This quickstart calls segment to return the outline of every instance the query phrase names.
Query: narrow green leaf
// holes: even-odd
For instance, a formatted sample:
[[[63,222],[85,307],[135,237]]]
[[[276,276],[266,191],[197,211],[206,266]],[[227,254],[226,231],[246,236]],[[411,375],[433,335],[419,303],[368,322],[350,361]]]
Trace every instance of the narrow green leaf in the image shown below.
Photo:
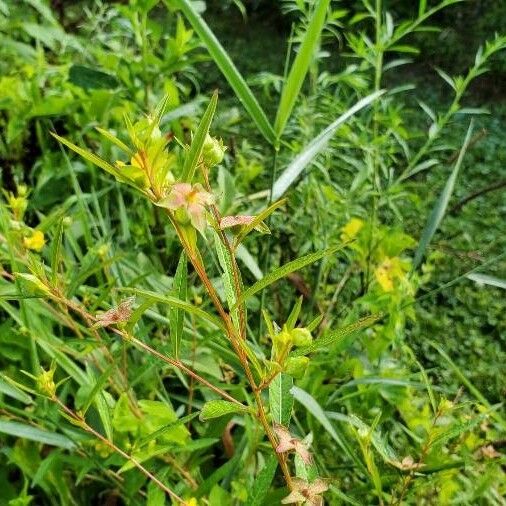
[[[0,393],[1,393],[10,397],[26,404],[30,404],[33,402],[31,397],[18,387],[16,385],[14,381],[0,373]]]
[[[113,144],[115,145],[129,156],[132,157],[134,153],[129,147],[118,138],[108,131],[103,129],[99,127],[95,127],[98,132]]]
[[[279,424],[286,426],[289,424],[294,401],[293,396],[290,390],[293,386],[293,378],[287,374],[279,373],[272,381],[269,387],[269,402],[272,419]]]
[[[17,422],[8,421],[4,420],[0,420],[0,433],[2,433],[21,438],[30,440],[44,444],[63,448],[71,450],[75,448],[74,442],[65,436],[57,433],[51,432],[29,425]]]
[[[286,324],[289,329],[294,328],[295,328],[301,309],[303,300],[303,296],[300,296],[292,309],[292,310],[286,320]]]
[[[93,153],[90,152],[76,145],[64,138],[60,136],[53,132],[50,132],[53,137],[66,146],[81,156],[88,161],[101,168],[107,172],[118,178],[118,172],[114,166]]]
[[[281,137],[299,94],[306,75],[319,42],[320,36],[325,23],[326,15],[330,0],[318,0],[314,8],[311,19],[308,25],[298,52],[284,85],[274,125],[274,130],[278,139]]]
[[[61,248],[63,232],[63,218],[61,218],[58,224],[55,236],[52,241],[51,254],[51,278],[53,283],[55,283],[59,272],[59,267],[61,255]]]
[[[223,400],[213,400],[205,403],[200,413],[200,420],[205,421],[211,419],[216,418],[230,414],[237,413],[245,413],[249,411],[248,407],[235,403]]]
[[[245,506],[263,506],[265,498],[273,480],[278,465],[278,461],[275,455],[269,455],[262,469],[258,474],[255,479],[251,490],[248,494],[248,498]]]
[[[319,260],[326,256],[332,255],[343,248],[347,243],[318,252],[307,255],[290,262],[276,269],[267,275],[243,292],[236,304],[236,306],[244,302],[250,297],[280,279],[293,272],[301,269],[306,266]]]
[[[178,359],[179,357],[180,345],[183,333],[184,313],[180,307],[172,306],[169,311],[170,327],[170,335],[172,347],[172,351],[174,358]],[[178,264],[174,278],[171,293],[173,297],[186,303],[187,295],[187,278],[188,274],[186,254],[182,251]]]
[[[237,299],[236,295],[234,270],[229,250],[222,242],[221,238],[216,232],[214,235],[216,251],[220,265],[223,271],[222,275],[221,275],[228,305],[235,328],[240,332],[240,314],[238,308],[240,304],[236,304]]]
[[[298,387],[294,386],[291,391],[295,399],[303,405],[319,422],[350,459],[367,475],[368,473],[366,468],[356,453],[347,440],[345,434],[341,433],[338,428],[334,427],[324,411],[320,405],[310,394]]]
[[[224,323],[217,317],[185,301],[180,300],[174,297],[162,295],[155,292],[131,288],[122,288],[121,291],[129,292],[133,293],[137,296],[145,298],[155,303],[165,304],[171,307],[179,308],[185,311],[211,323],[218,328],[224,329]]]
[[[182,175],[181,177],[183,181],[191,182],[194,176],[196,168],[201,156],[205,140],[209,132],[210,126],[216,109],[218,98],[217,92],[214,92],[212,97],[195,133],[188,151],[185,158]]]
[[[302,172],[326,146],[338,128],[357,112],[366,107],[386,92],[384,90],[380,90],[369,95],[359,101],[338,118],[309,143],[306,147],[288,166],[274,184],[271,198],[275,200],[279,199],[288,189]]]
[[[246,82],[237,69],[227,53],[214,34],[206,23],[196,10],[191,0],[174,0],[175,4],[184,14],[207,48],[211,56],[253,120],[262,134],[270,144],[275,144],[276,137],[267,117]]]
[[[359,331],[369,327],[385,316],[381,313],[377,313],[363,318],[342,328],[332,331],[316,340],[308,346],[294,351],[291,356],[299,356],[311,353],[323,348],[343,342],[345,338]]]
[[[453,170],[448,179],[443,190],[429,216],[417,248],[415,252],[412,268],[414,270],[419,266],[432,239],[442,220],[445,213],[455,185],[456,180],[466,152],[470,142],[473,129],[473,122],[471,121],[463,144]]]

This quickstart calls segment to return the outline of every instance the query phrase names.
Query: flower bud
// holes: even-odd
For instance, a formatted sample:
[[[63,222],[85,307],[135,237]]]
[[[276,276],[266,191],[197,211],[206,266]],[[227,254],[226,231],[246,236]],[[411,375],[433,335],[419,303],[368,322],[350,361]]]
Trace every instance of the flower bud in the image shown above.
[[[293,340],[294,345],[300,347],[304,347],[309,346],[312,342],[312,338],[311,334],[309,330],[305,328],[296,328],[291,331],[291,335]]]
[[[36,378],[36,382],[38,390],[43,394],[49,397],[54,397],[56,392],[56,386],[53,379],[55,370],[56,369],[52,368],[47,371],[46,372],[43,368],[40,374]]]
[[[297,379],[299,379],[303,377],[309,363],[309,357],[291,357],[286,360],[284,371],[288,374],[292,376]]]
[[[202,153],[202,157],[204,162],[208,167],[212,167],[222,162],[224,155],[226,149],[221,139],[219,140],[207,134],[206,138],[204,142]]]
[[[273,341],[276,346],[280,348],[284,348],[292,345],[292,336],[290,332],[288,332],[284,327],[281,332],[279,332],[273,337]]]

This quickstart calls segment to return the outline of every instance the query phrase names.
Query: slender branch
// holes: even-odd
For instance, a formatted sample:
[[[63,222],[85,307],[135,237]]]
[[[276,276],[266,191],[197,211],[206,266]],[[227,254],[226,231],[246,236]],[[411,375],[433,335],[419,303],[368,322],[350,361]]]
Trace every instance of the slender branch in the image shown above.
[[[455,214],[461,211],[462,207],[463,207],[471,201],[483,195],[496,190],[506,187],[506,179],[503,179],[473,192],[462,199],[453,206],[450,210],[450,214]]]
[[[75,421],[78,426],[95,437],[101,440],[104,444],[130,462],[161,489],[173,499],[181,504],[186,505],[189,504],[168,487],[149,471],[138,461],[133,457],[117,446],[112,442],[87,424],[84,418],[73,411],[60,401],[59,398],[55,395],[50,399],[57,404],[69,417]]]

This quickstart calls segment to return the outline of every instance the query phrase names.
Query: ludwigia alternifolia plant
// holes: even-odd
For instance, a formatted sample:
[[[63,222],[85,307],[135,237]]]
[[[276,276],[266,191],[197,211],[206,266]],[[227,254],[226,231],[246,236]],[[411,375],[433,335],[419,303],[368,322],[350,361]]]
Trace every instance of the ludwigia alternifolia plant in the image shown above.
[[[294,397],[290,393],[294,378],[302,377],[309,361],[308,355],[320,345],[317,339],[314,343],[311,333],[322,319],[318,318],[302,326],[297,325],[303,299],[297,302],[286,321],[279,324],[271,320],[267,312],[263,312],[269,340],[267,347],[262,345],[263,336],[250,336],[248,330],[247,300],[279,279],[342,248],[343,244],[299,258],[274,270],[246,289],[243,285],[235,251],[250,232],[270,233],[264,222],[284,201],[276,201],[255,216],[221,216],[218,209],[220,196],[213,189],[213,168],[223,160],[225,149],[222,142],[208,134],[217,103],[217,96],[215,92],[189,145],[159,128],[166,101],[162,101],[153,114],[134,122],[125,116],[129,144],[107,131],[98,128],[100,133],[123,153],[123,159],[110,162],[56,134],[57,139],[83,157],[111,174],[120,182],[132,186],[162,211],[173,227],[181,245],[181,253],[170,296],[132,289],[129,298],[105,313],[93,317],[78,306],[73,308],[90,321],[97,332],[99,328],[109,329],[127,341],[179,369],[214,392],[217,398],[206,402],[201,409],[200,418],[204,421],[234,413],[252,417],[261,428],[271,448],[271,459],[265,467],[272,477],[278,464],[290,493],[283,501],[287,503],[306,502],[319,505],[328,484],[313,473],[308,481],[294,477],[292,454],[305,465],[311,466],[312,459],[306,444],[288,431]],[[248,389],[240,396],[232,396],[223,385],[210,383],[194,371],[181,359],[180,352],[185,313],[204,320],[224,336],[243,372]],[[137,322],[146,306],[133,307],[135,298],[166,303],[171,307],[170,329],[171,354],[164,354],[134,336]],[[214,310],[207,311],[187,301],[189,264],[198,276]],[[72,419],[112,448],[112,443],[89,426],[82,415],[73,412],[57,399],[55,385],[45,380],[41,390],[51,397]],[[219,265],[225,294],[222,298],[209,273],[208,256],[202,248],[210,246]],[[374,316],[351,326],[349,331],[366,326],[376,320]],[[155,478],[155,483],[162,487],[174,500],[185,501]],[[135,458],[132,463],[153,480],[152,475]],[[114,450],[127,457],[124,451],[114,446]]]

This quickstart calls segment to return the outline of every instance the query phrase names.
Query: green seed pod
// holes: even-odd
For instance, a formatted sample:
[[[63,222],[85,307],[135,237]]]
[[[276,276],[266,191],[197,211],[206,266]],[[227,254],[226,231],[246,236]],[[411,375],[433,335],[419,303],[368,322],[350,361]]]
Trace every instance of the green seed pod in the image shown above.
[[[224,155],[226,149],[221,139],[219,140],[213,137],[208,134],[205,139],[203,148],[202,153],[202,157],[204,162],[208,167],[212,167],[222,162]]]
[[[299,379],[303,377],[309,363],[309,357],[291,357],[286,360],[285,366],[285,372],[290,375],[297,379]]]
[[[291,333],[294,345],[299,347],[303,347],[308,346],[312,343],[312,336],[309,330],[305,328],[296,328],[291,331]]]

